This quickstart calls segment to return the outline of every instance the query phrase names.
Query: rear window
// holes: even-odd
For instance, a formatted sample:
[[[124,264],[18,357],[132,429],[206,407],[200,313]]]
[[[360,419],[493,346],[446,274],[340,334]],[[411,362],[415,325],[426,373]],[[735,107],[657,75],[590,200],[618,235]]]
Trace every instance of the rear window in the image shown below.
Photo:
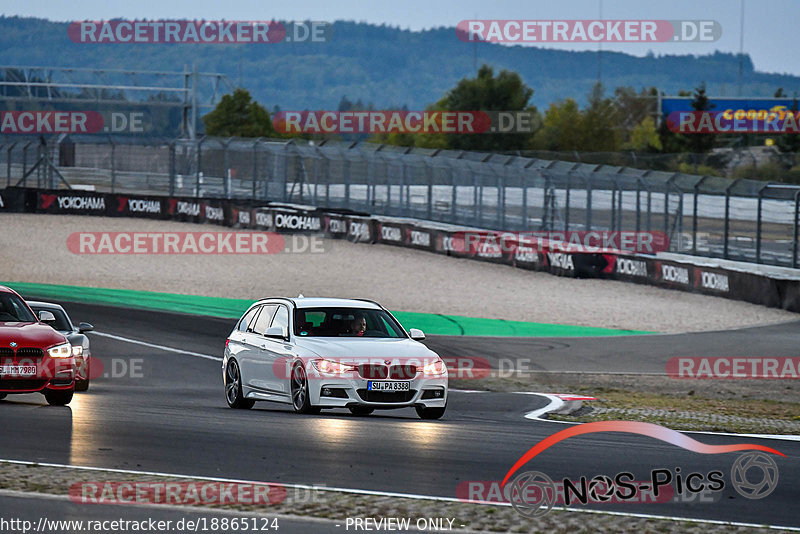
[[[401,326],[384,310],[376,309],[344,308],[299,308],[295,310],[294,334],[301,337],[356,337],[379,338],[402,338],[406,336]]]

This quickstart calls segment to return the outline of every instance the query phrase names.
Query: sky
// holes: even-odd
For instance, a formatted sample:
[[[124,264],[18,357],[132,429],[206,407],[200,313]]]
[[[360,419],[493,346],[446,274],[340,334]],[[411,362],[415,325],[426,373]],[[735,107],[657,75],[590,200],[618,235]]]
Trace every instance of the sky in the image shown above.
[[[800,19],[800,0],[561,0],[420,0],[370,1],[298,0],[281,2],[238,0],[138,0],[134,1],[86,0],[67,2],[60,0],[0,0],[0,13],[7,16],[33,16],[57,21],[127,19],[286,20],[352,21],[391,25],[416,31],[443,26],[455,26],[460,20],[477,19],[549,20],[580,19],[617,19],[715,20],[722,25],[722,37],[714,43],[697,43],[603,44],[603,50],[614,50],[641,56],[651,51],[656,55],[671,54],[709,54],[716,50],[737,53],[740,47],[741,2],[744,2],[744,51],[751,56],[757,71],[800,75],[800,33],[796,29]],[[597,50],[597,44],[567,44],[546,46],[574,50]],[[333,38],[347,38],[336,34]]]

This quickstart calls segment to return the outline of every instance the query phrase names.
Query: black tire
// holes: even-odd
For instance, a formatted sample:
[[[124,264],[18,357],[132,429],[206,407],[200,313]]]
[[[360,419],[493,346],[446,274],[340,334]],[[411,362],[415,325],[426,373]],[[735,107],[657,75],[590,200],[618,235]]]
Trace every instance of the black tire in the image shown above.
[[[237,362],[232,359],[228,361],[225,376],[225,396],[229,407],[236,409],[249,409],[253,407],[255,403],[254,399],[245,399],[242,392],[241,375]]]
[[[2,400],[6,398],[7,394],[3,393],[0,393],[0,400]]]
[[[365,416],[369,415],[373,413],[375,409],[370,407],[362,406],[353,406],[348,408],[353,415],[360,416]]]
[[[307,375],[303,366],[299,364],[293,367],[291,375],[291,386],[292,404],[295,412],[303,414],[315,414],[320,412],[320,408],[311,405]]]
[[[90,380],[86,379],[87,380],[76,380],[75,383],[75,391],[82,392],[88,391],[89,387]]]
[[[70,403],[73,397],[74,391],[72,390],[61,390],[55,391],[49,390],[45,390],[44,393],[45,398],[48,404],[52,406],[64,406]]]
[[[427,408],[420,406],[415,406],[415,409],[418,415],[421,419],[432,420],[439,419],[445,414],[446,407]]]

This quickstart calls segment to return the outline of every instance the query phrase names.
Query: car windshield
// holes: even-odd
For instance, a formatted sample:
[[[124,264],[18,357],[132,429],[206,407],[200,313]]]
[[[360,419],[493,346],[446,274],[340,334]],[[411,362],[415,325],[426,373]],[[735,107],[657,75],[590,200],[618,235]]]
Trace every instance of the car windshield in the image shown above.
[[[402,338],[407,337],[401,326],[384,310],[378,309],[343,308],[327,307],[323,308],[304,308],[296,309],[294,327],[295,335],[303,337],[356,337],[379,338]]]
[[[42,311],[49,311],[55,316],[55,322],[50,321],[46,322],[55,329],[59,331],[72,331],[72,326],[65,312],[62,310],[56,308],[33,306],[30,307],[38,314]]]
[[[0,293],[0,322],[36,322],[36,318],[31,313],[21,298],[11,293]]]

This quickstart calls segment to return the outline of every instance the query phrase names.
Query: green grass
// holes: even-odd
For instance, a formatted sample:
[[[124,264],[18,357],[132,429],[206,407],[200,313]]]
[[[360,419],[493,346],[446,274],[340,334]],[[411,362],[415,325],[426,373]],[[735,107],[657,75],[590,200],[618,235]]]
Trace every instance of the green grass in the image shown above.
[[[249,299],[238,299],[131,290],[17,282],[0,282],[18,292],[26,298],[51,299],[60,301],[99,304],[129,308],[156,310],[228,318],[239,318],[253,301]],[[647,334],[652,332],[517,321],[402,311],[392,311],[397,319],[407,328],[418,328],[431,335],[448,335],[522,337],[569,337],[610,336]]]

